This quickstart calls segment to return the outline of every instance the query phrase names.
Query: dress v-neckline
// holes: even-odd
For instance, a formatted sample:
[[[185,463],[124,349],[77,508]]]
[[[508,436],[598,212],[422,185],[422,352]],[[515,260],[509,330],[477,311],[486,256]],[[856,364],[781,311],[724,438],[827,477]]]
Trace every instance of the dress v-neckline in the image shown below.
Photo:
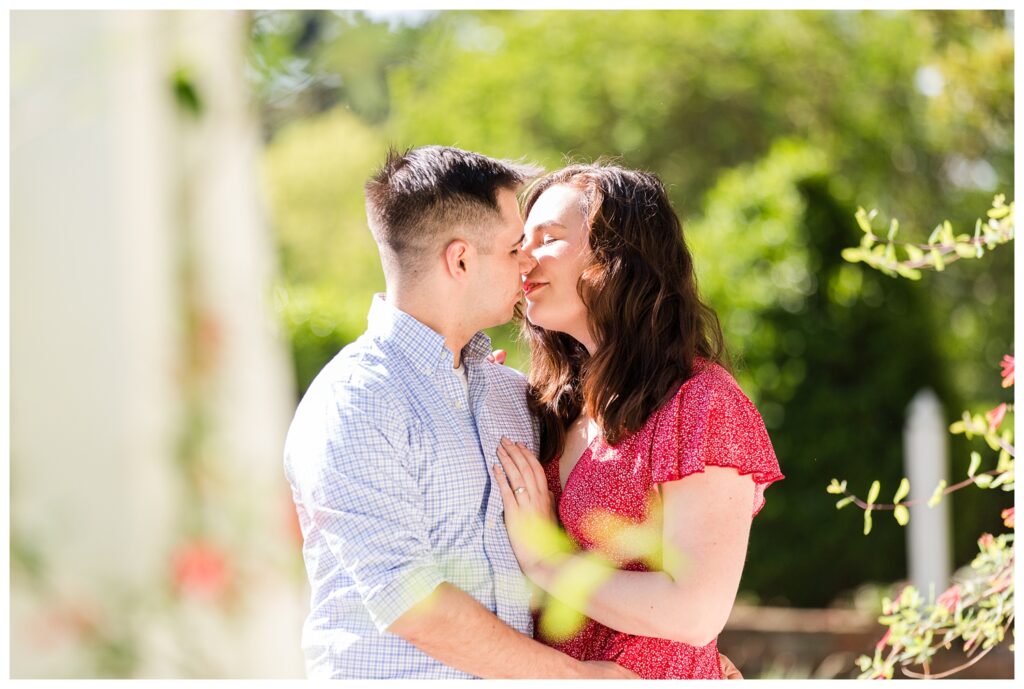
[[[570,470],[566,477],[565,484],[561,484],[561,476],[560,467],[561,455],[555,460],[556,476],[556,480],[559,487],[559,503],[561,498],[581,463],[589,452],[592,456],[594,446],[603,436],[603,434],[597,434],[584,449]]]

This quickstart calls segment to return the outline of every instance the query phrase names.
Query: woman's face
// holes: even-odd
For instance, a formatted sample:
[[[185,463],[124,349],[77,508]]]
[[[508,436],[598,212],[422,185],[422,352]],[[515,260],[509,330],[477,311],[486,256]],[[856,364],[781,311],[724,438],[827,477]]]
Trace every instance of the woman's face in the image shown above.
[[[560,184],[546,189],[536,201],[526,218],[524,253],[534,259],[533,268],[523,274],[527,318],[532,324],[545,329],[566,333],[579,341],[592,353],[594,344],[587,325],[587,311],[577,291],[577,283],[590,258],[588,233],[582,208],[583,192],[572,186]]]

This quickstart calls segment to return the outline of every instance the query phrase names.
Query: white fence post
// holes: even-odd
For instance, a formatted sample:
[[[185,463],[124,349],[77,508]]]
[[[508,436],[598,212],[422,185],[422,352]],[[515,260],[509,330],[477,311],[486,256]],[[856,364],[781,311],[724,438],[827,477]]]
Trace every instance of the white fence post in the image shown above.
[[[939,399],[932,390],[926,388],[917,393],[908,407],[907,420],[904,429],[904,459],[906,475],[910,483],[909,499],[921,502],[910,507],[910,521],[907,527],[907,549],[909,576],[911,582],[925,598],[941,593],[947,587],[951,573],[949,496],[945,497],[934,507],[928,507],[927,503],[940,481],[948,478],[948,434]]]

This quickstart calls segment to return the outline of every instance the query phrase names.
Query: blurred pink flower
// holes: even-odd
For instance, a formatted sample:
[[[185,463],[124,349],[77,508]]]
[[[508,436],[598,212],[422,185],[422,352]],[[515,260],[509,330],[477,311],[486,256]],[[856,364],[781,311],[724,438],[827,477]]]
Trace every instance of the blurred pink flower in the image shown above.
[[[218,548],[202,540],[196,540],[182,545],[173,557],[172,574],[174,585],[183,594],[207,598],[216,598],[226,589],[228,582],[228,572],[226,559]]]
[[[1005,355],[1001,363],[1002,373],[1001,373],[1003,380],[1002,387],[1007,388],[1014,385],[1014,357],[1010,355]]]
[[[1014,529],[1014,516],[1015,508],[1011,507],[1003,510],[1001,514],[1005,526],[1011,529]]]
[[[985,533],[979,538],[978,543],[981,548],[986,549],[991,546],[994,542],[994,537],[989,533]]]
[[[936,600],[936,604],[944,607],[951,613],[955,612],[957,606],[960,600],[960,588],[958,584],[954,584],[940,595]]]
[[[989,424],[989,431],[994,432],[997,430],[1004,418],[1007,408],[1007,403],[1002,403],[985,414]]]

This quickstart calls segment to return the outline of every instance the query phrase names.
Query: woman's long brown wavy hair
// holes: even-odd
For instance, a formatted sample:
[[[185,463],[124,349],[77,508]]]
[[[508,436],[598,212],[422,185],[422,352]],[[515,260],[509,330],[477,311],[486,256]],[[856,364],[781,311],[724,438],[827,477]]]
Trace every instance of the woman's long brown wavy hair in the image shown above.
[[[593,356],[572,336],[538,327],[523,319],[521,329],[532,350],[528,393],[530,409],[541,419],[541,462],[546,463],[562,452],[568,426],[584,411],[601,427],[606,442],[613,445],[638,428],[692,376],[695,355],[725,365],[724,339],[716,313],[699,299],[692,257],[684,241],[682,227],[660,180],[654,174],[598,163],[572,165],[542,177],[528,189],[523,206],[527,215],[543,191],[561,183],[580,189],[592,257],[576,288],[587,308],[590,331],[597,345]]]

